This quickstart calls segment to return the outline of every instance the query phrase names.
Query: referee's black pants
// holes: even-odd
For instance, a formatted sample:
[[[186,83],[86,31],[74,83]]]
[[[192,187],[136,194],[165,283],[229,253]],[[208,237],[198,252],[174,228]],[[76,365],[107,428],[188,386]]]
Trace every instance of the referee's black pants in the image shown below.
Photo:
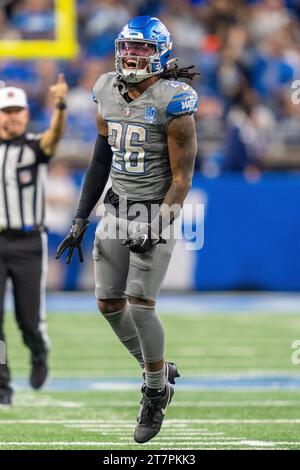
[[[49,348],[49,341],[46,330],[44,297],[47,265],[47,235],[38,231],[32,232],[27,232],[7,231],[5,232],[0,232],[0,340],[5,341],[3,325],[4,321],[4,296],[7,279],[10,278],[12,282],[16,319],[19,327],[22,333],[24,343],[30,349],[32,362],[42,360],[46,355]],[[6,364],[0,365],[0,388],[7,387],[10,381],[10,373],[6,356]]]

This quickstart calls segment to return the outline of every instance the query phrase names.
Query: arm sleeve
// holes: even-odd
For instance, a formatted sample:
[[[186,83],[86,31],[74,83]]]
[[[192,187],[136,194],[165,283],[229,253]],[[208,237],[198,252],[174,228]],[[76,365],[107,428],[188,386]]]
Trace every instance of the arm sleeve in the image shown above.
[[[76,218],[83,218],[87,219],[101,196],[108,179],[110,171],[112,159],[112,151],[110,146],[108,143],[108,138],[98,134],[93,156],[86,173],[78,209],[76,214]]]

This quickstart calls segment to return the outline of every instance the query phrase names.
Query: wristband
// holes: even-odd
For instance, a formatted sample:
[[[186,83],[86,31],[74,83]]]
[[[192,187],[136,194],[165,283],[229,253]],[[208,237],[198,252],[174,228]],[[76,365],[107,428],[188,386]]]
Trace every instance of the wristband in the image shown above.
[[[60,110],[61,111],[65,110],[67,107],[66,103],[64,102],[66,101],[61,101],[56,104],[56,109]]]

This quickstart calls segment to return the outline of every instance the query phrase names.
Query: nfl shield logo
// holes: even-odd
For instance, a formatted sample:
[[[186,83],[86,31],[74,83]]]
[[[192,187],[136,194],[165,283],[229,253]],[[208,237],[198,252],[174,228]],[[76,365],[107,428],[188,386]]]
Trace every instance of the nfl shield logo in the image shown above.
[[[157,117],[157,112],[155,107],[148,107],[150,108],[146,108],[144,116],[146,121],[150,123],[154,123]]]

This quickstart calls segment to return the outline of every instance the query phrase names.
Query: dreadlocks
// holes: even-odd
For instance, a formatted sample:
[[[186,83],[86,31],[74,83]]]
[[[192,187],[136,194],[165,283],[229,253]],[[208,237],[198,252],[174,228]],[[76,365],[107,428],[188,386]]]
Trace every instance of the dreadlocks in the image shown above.
[[[169,68],[169,67],[165,69],[164,70],[159,76],[159,78],[178,80],[180,78],[188,79],[193,80],[196,75],[200,75],[200,73],[193,70],[191,69],[194,69],[194,65],[193,65],[186,67],[179,67],[176,62],[178,60],[176,59],[173,61],[175,62],[173,66]]]
[[[179,67],[176,63],[178,59],[173,59],[169,61],[169,65],[164,71],[156,77],[160,78],[173,80],[177,80],[180,78],[186,79],[193,80],[196,75],[200,75],[200,73],[195,71],[193,65],[186,67]],[[128,92],[130,86],[124,79],[121,75],[117,74],[115,81],[113,86],[118,88],[121,94],[121,95],[125,96]],[[135,86],[132,83],[131,86]],[[171,63],[173,65],[170,67]]]

